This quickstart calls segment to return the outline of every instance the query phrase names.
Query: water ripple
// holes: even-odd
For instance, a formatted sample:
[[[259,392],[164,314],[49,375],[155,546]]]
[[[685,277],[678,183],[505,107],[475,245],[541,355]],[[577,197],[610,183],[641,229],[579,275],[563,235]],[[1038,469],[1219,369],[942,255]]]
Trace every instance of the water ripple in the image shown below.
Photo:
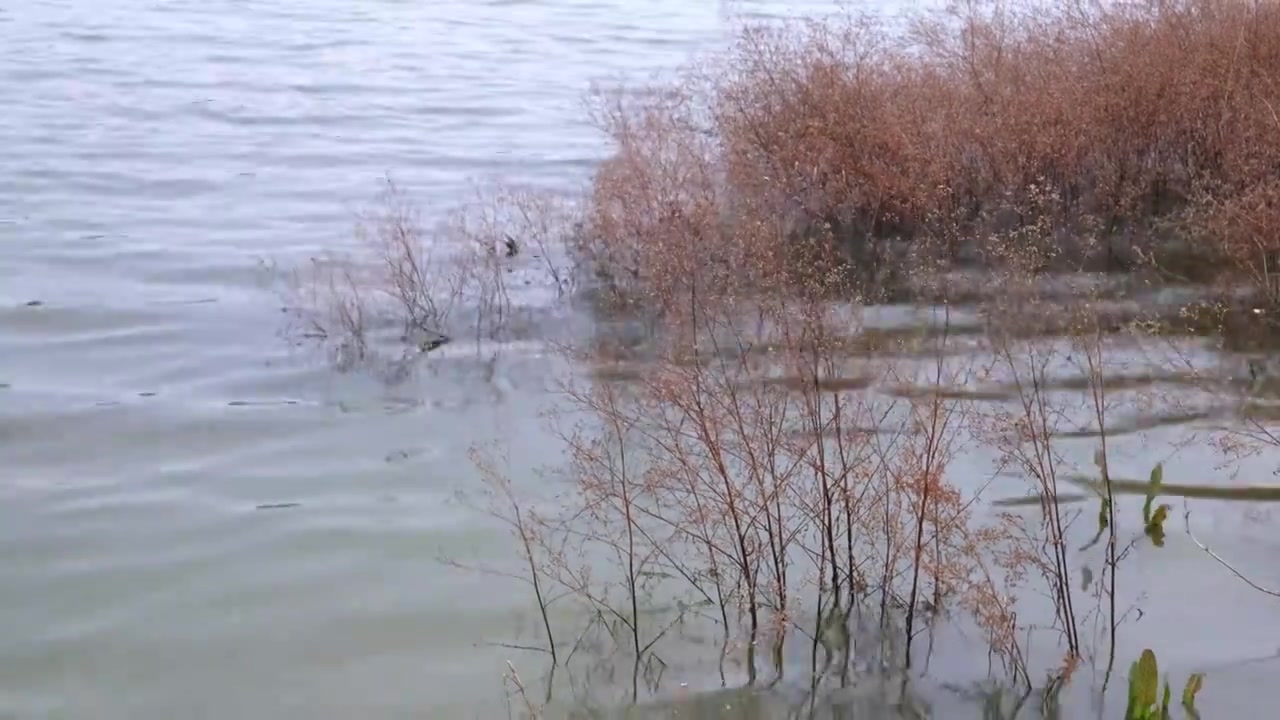
[[[476,361],[458,357],[392,391],[368,377],[335,375],[317,358],[292,353],[280,337],[279,299],[264,291],[259,259],[292,263],[350,241],[354,212],[388,172],[433,207],[445,208],[466,197],[478,177],[563,186],[580,182],[608,148],[586,119],[581,101],[592,80],[667,69],[723,31],[718,2],[602,0],[13,0],[0,4],[0,426],[0,545],[7,551],[0,569],[0,664],[5,668],[0,717],[172,718],[177,717],[488,717],[484,702],[500,696],[486,679],[492,655],[473,645],[522,607],[503,584],[441,572],[431,559],[440,551],[471,553],[482,562],[506,557],[503,535],[446,502],[469,478],[467,445],[502,433],[524,448],[529,468],[555,461],[538,429],[538,384],[548,363],[532,354],[501,391],[475,380]],[[286,512],[257,512],[258,505],[298,503]],[[783,9],[769,0],[754,0],[747,9]]]

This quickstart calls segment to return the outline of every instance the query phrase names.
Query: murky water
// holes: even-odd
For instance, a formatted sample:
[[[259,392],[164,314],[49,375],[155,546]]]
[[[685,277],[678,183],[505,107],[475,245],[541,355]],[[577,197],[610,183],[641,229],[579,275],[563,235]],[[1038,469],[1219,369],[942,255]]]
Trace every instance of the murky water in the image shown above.
[[[282,0],[15,0],[0,7],[0,374],[0,717],[132,718],[213,717],[490,717],[501,692],[502,655],[476,643],[508,634],[525,602],[509,584],[442,571],[435,557],[506,558],[506,538],[447,502],[470,478],[466,444],[503,434],[534,464],[552,461],[538,446],[536,413],[547,362],[537,348],[505,354],[494,390],[467,361],[437,364],[434,373],[391,388],[357,375],[341,376],[280,340],[279,302],[262,288],[261,259],[288,265],[350,242],[354,214],[390,172],[432,216],[465,199],[474,184],[498,177],[554,186],[580,180],[606,148],[587,122],[583,99],[590,82],[661,71],[721,36],[725,9],[717,2],[597,0]],[[764,3],[737,3],[747,11],[787,10]]]
[[[552,354],[535,343],[509,348],[490,369],[460,355],[392,387],[358,374],[341,374],[282,340],[279,302],[263,286],[262,260],[288,265],[349,243],[354,213],[389,172],[434,214],[463,201],[474,183],[500,177],[556,187],[581,180],[606,149],[586,121],[582,99],[589,82],[667,69],[723,37],[727,9],[716,1],[522,0],[11,0],[0,7],[0,606],[0,718],[200,718],[493,717],[505,711],[502,677],[509,652],[483,643],[508,638],[528,616],[519,585],[445,570],[438,556],[499,563],[510,557],[507,537],[450,500],[473,476],[465,455],[469,443],[505,437],[516,462],[527,467],[558,460],[537,429]],[[1191,633],[1209,653],[1188,651],[1177,667],[1266,655],[1280,646],[1273,608],[1217,575],[1177,582],[1182,603],[1232,603],[1232,619]],[[1275,537],[1261,525],[1241,532],[1203,530],[1254,563],[1276,555]],[[827,3],[733,2],[735,11],[767,15],[809,10]],[[1156,577],[1195,557],[1194,549],[1176,545],[1142,571]],[[1171,625],[1185,609],[1172,603],[1146,620]],[[1240,514],[1205,512],[1216,529],[1234,525]],[[1131,475],[1150,466],[1138,445]]]

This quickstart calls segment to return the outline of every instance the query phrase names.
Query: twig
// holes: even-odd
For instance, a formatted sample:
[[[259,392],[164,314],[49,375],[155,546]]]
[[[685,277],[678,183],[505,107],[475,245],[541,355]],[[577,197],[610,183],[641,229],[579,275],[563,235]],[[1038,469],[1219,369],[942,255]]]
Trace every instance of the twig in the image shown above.
[[[513,682],[517,689],[518,693],[523,701],[530,718],[535,718],[539,715],[537,709],[529,698],[522,682],[512,663],[508,660],[506,663],[509,671],[508,678]]]
[[[1275,109],[1271,103],[1265,98],[1260,98],[1262,102],[1266,105],[1271,115],[1273,120],[1277,126],[1277,129],[1280,129],[1280,116],[1278,116]]]
[[[1184,520],[1186,533],[1199,548],[1251,587],[1265,594],[1275,597],[1280,598],[1280,591],[1271,590],[1261,586],[1246,576],[1203,543],[1192,532],[1189,521],[1190,513],[1189,505],[1184,499]]]
[[[548,648],[507,643],[503,642],[484,642],[477,645],[481,647],[499,647],[509,649],[526,651],[544,653],[549,653]]]
[[[579,648],[586,635],[597,622],[603,622],[601,613],[598,610],[579,636],[572,647],[565,662],[567,666]]]

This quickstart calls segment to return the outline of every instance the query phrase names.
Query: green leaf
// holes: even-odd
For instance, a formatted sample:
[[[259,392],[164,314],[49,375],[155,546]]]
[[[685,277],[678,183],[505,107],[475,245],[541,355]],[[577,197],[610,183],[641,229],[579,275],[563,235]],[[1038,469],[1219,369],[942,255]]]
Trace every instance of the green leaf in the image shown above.
[[[1138,707],[1144,709],[1149,709],[1157,703],[1157,694],[1159,690],[1159,675],[1156,657],[1152,650],[1146,649],[1142,654],[1137,664],[1136,698]]]
[[[1170,510],[1171,510],[1171,506],[1167,504],[1161,504],[1152,515],[1152,525],[1162,526],[1167,517]]]
[[[1151,471],[1145,501],[1143,508],[1143,517],[1144,525],[1148,525],[1151,523],[1152,515],[1151,507],[1155,499],[1159,494],[1163,478],[1163,468],[1162,463],[1157,463]]]
[[[1147,534],[1155,547],[1160,548],[1164,547],[1165,539],[1165,533],[1162,527],[1157,525],[1150,528]]]
[[[1189,710],[1194,710],[1196,696],[1203,686],[1204,677],[1204,673],[1194,673],[1189,676],[1185,687],[1182,694],[1182,704]]]
[[[1171,688],[1167,680],[1165,681],[1160,711],[1162,719],[1167,720],[1169,715],[1169,710],[1171,698]]]
[[[1168,504],[1161,504],[1152,515],[1145,529],[1145,533],[1153,542],[1157,547],[1163,547],[1165,534],[1163,525],[1171,508]]]
[[[1129,674],[1128,691],[1128,701],[1125,714],[1125,720],[1137,720],[1140,716],[1141,711],[1138,705],[1138,687],[1139,681],[1138,662],[1134,661],[1131,665]]]

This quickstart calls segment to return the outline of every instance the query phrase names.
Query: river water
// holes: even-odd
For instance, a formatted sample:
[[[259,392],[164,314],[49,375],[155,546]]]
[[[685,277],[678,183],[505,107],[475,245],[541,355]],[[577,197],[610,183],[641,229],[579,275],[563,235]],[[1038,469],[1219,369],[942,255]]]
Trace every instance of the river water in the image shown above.
[[[438,556],[497,562],[511,555],[506,537],[451,500],[473,477],[465,452],[470,443],[504,437],[523,463],[557,461],[537,429],[551,353],[529,345],[480,372],[463,358],[392,386],[358,373],[343,374],[281,338],[283,319],[262,264],[298,265],[323,250],[350,246],[354,214],[389,173],[431,213],[444,213],[480,183],[500,177],[553,187],[580,183],[607,149],[589,123],[582,98],[591,81],[641,77],[670,67],[723,39],[730,11],[765,16],[811,11],[826,3],[705,0],[10,0],[0,6],[0,640],[0,718],[489,718],[505,713],[502,676],[509,652],[484,644],[508,636],[529,608],[519,585],[445,569]],[[1280,645],[1269,629],[1237,654],[1246,657]],[[1242,598],[1240,612],[1261,611]]]
[[[445,212],[478,184],[497,177],[554,186],[580,182],[607,148],[588,123],[583,97],[590,84],[669,68],[722,35],[726,10],[716,2],[585,0],[15,0],[0,7],[0,407],[0,718],[391,717],[488,717],[502,694],[500,656],[476,643],[502,634],[525,599],[505,583],[442,571],[436,555],[507,556],[506,540],[447,501],[469,479],[466,445],[495,434],[534,431],[544,361],[530,352],[500,367],[508,393],[496,401],[465,367],[391,389],[359,375],[340,375],[282,340],[279,301],[265,289],[261,261],[293,265],[322,250],[350,245],[355,212],[389,172],[430,213]]]

